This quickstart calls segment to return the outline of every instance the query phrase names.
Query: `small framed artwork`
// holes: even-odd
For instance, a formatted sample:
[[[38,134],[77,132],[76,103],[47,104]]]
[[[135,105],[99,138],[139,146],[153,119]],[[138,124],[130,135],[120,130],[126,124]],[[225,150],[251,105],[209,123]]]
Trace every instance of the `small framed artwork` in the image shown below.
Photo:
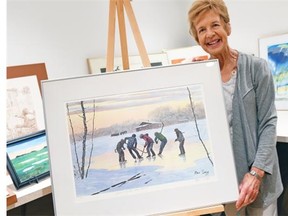
[[[89,58],[87,59],[89,71],[90,74],[94,74],[105,73],[106,71],[106,58]],[[159,53],[155,54],[152,54],[148,55],[150,61],[151,67],[168,65],[167,57],[165,53]],[[129,63],[130,69],[139,69],[143,68],[143,66],[142,61],[140,56],[129,56]],[[123,69],[122,62],[122,58],[117,56],[114,60],[114,72],[117,71],[122,71]]]
[[[218,60],[210,60],[199,62],[153,67],[122,72],[109,73],[58,80],[47,80],[42,83],[50,160],[51,164],[53,194],[56,215],[130,215],[161,215],[169,213],[212,206],[235,201],[238,197],[238,187],[233,156],[222,91]],[[165,205],[160,204],[165,199]]]
[[[167,54],[168,63],[171,64],[188,63],[194,61],[194,59],[198,61],[203,60],[208,60],[210,57],[210,55],[203,50],[201,46],[197,45],[193,46],[180,48],[163,50]]]
[[[275,88],[275,102],[277,110],[288,110],[288,33],[286,34],[278,35],[259,39],[259,57],[260,57],[268,61],[269,65],[270,65],[273,76]]]
[[[14,184],[17,189],[32,183],[38,183],[39,180],[49,175],[50,173],[50,169],[46,139],[45,131],[40,131],[32,136],[27,136],[21,140],[14,141],[8,142],[7,147],[7,167],[12,180]]]
[[[40,131],[45,129],[44,122],[44,118],[42,101],[41,92],[41,80],[47,80],[47,75],[45,66],[44,62],[39,64],[35,64],[16,66],[7,67],[7,80],[6,84],[7,100],[7,109],[6,116],[7,124],[6,129],[7,137],[7,141],[21,139],[26,136],[29,136]]]

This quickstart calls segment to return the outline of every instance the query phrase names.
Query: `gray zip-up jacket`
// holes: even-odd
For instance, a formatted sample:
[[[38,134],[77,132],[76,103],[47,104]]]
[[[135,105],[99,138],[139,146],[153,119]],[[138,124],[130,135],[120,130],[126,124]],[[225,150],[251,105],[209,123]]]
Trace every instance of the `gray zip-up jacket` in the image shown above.
[[[238,180],[240,183],[246,173],[248,173],[252,165],[265,171],[265,176],[262,181],[259,194],[256,200],[251,206],[258,207],[265,207],[269,205],[279,197],[283,189],[280,175],[276,145],[276,133],[277,115],[274,102],[275,98],[273,79],[271,72],[266,61],[259,58],[239,52],[237,74],[234,96],[232,105],[233,109],[233,148]]]

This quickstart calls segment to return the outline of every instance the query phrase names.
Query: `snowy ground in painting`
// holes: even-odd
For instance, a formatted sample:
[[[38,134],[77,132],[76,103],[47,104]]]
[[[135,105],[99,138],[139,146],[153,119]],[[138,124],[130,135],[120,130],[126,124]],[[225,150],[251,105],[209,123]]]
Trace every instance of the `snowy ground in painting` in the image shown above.
[[[114,150],[119,140],[132,134],[127,134],[115,137],[108,136],[104,137],[94,138],[94,147],[91,166],[89,172],[88,177],[82,180],[78,177],[75,177],[76,192],[77,196],[86,196],[131,189],[142,188],[190,180],[199,180],[214,176],[214,170],[203,146],[198,137],[196,128],[194,122],[180,124],[164,127],[163,134],[167,137],[168,141],[164,149],[162,158],[158,156],[154,159],[146,159],[147,153],[143,154],[144,160],[140,161],[133,159],[126,148],[125,153],[125,158],[127,161],[124,165],[118,163],[118,155]],[[206,124],[206,120],[200,120],[198,124],[199,131],[211,158],[213,161],[213,156]],[[185,140],[185,146],[186,153],[185,157],[179,156],[179,142],[174,141],[176,137],[174,129],[177,128],[184,132]],[[141,132],[137,132],[138,149],[143,149],[143,140],[139,138]],[[154,129],[152,130],[142,131],[142,133],[147,133],[154,139],[154,132],[160,130]],[[160,147],[160,143],[154,144],[153,148],[157,156]],[[89,145],[86,152],[90,152]],[[74,157],[73,148],[70,148]],[[81,152],[78,148],[78,155]]]

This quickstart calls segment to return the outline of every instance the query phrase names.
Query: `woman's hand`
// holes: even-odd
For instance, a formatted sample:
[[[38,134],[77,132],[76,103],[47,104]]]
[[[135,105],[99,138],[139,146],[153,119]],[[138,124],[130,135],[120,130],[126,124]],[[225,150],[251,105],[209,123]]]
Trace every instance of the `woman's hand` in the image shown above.
[[[257,168],[253,167],[252,169],[261,177],[259,178],[257,178],[257,177],[250,174],[251,173],[246,173],[239,187],[240,194],[238,199],[236,203],[236,208],[238,212],[242,207],[243,207],[248,205],[255,201],[258,195],[260,186],[265,172]]]

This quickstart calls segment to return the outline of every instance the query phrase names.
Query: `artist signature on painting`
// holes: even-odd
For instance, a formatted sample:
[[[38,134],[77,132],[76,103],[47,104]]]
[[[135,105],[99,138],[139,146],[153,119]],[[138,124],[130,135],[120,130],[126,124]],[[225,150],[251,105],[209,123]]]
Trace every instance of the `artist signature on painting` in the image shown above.
[[[208,176],[209,175],[209,171],[207,170],[202,170],[204,169],[200,170],[195,170],[194,173],[196,175],[201,175]]]

